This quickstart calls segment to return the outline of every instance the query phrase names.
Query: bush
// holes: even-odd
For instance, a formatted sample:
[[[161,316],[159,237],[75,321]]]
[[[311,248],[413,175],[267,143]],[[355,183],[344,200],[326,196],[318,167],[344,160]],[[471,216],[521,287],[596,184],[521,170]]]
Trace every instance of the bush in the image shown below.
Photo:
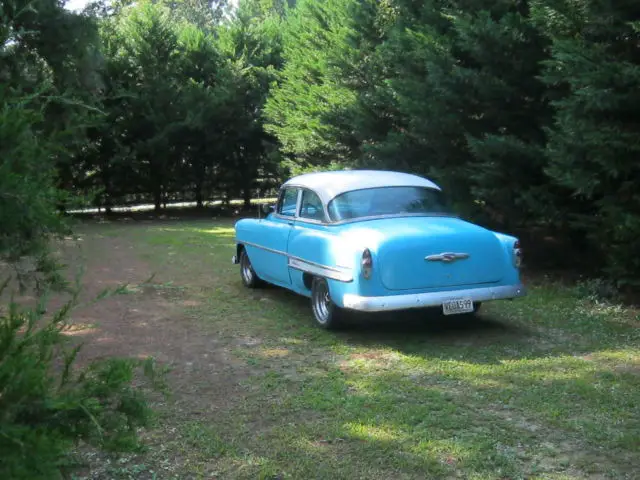
[[[55,207],[65,202],[66,195],[55,187],[55,170],[51,160],[56,154],[56,135],[42,133],[45,120],[42,95],[17,96],[15,91],[0,84],[0,226],[0,262],[6,262],[14,268],[21,283],[35,280],[38,287],[46,285],[62,287],[63,281],[59,274],[60,270],[50,255],[48,246],[51,237],[69,233],[68,226]]]
[[[144,391],[133,384],[138,372],[154,386],[159,386],[152,360],[114,359],[93,362],[83,369],[73,366],[80,347],[70,345],[63,331],[68,327],[67,318],[75,302],[75,298],[47,318],[44,313],[46,297],[42,297],[38,305],[32,308],[24,308],[11,301],[5,310],[0,310],[0,479],[47,479],[61,478],[66,457],[75,445],[82,441],[102,449],[117,451],[131,450],[138,446],[137,429],[148,424],[152,414]]]
[[[581,299],[586,299],[591,302],[598,303],[618,303],[621,299],[620,291],[613,280],[605,278],[589,278],[578,282],[577,283],[574,288],[574,294]]]

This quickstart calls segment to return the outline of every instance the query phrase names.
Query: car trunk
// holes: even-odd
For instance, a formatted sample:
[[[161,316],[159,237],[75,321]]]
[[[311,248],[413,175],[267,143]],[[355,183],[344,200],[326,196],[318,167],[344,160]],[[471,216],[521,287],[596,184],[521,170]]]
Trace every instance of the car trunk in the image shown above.
[[[374,270],[378,269],[378,274],[385,288],[392,290],[406,290],[496,283],[502,279],[505,268],[505,257],[503,248],[497,237],[490,231],[459,219],[446,217],[408,217],[364,222],[362,226],[369,222],[368,228],[385,230],[384,239],[378,244]],[[451,260],[447,253],[461,254],[460,258]]]

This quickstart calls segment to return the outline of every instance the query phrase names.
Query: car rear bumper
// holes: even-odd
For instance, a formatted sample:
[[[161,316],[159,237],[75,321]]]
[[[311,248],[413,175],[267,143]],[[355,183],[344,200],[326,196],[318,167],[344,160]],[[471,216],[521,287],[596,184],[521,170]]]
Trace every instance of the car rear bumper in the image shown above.
[[[431,307],[440,306],[446,301],[464,298],[470,298],[475,302],[484,302],[494,300],[509,299],[526,296],[526,288],[521,284],[502,286],[476,288],[452,291],[446,291],[401,295],[395,295],[375,297],[367,297],[351,294],[344,294],[343,303],[344,308],[361,311],[372,312],[380,311],[401,310],[413,308]]]

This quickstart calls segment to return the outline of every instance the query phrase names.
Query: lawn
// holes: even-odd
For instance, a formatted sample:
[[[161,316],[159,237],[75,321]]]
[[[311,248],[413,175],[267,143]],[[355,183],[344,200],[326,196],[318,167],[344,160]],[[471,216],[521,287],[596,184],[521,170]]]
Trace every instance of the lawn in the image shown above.
[[[157,424],[144,434],[146,449],[123,457],[110,457],[79,449],[84,466],[78,478],[123,479],[237,479],[390,479],[520,479],[638,478],[640,467],[640,317],[635,310],[579,297],[576,288],[542,279],[529,280],[530,296],[516,301],[487,304],[478,318],[466,320],[425,316],[422,312],[356,317],[344,331],[329,332],[313,327],[308,300],[277,288],[250,291],[242,287],[237,266],[232,264],[233,224],[226,220],[170,220],[150,222],[87,223],[80,226],[80,249],[70,244],[62,249],[71,262],[86,264],[85,284],[89,295],[103,287],[128,282],[128,292],[76,311],[77,336],[85,341],[84,357],[111,355],[153,356],[170,368],[168,379],[173,393],[166,399],[156,398]]]

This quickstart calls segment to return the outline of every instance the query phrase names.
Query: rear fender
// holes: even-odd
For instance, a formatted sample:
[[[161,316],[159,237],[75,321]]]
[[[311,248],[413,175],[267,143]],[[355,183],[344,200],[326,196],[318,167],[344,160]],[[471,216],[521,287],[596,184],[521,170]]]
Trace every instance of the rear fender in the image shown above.
[[[503,246],[505,256],[507,260],[507,266],[506,270],[505,283],[510,283],[514,284],[520,282],[520,269],[514,265],[513,251],[515,243],[518,239],[516,237],[506,234],[497,232],[493,232]]]
[[[332,283],[351,283],[356,275],[353,252],[342,242],[337,228],[319,224],[313,224],[302,222],[297,222],[290,235],[288,247],[288,259],[292,283],[295,289],[309,292],[311,284],[310,279],[315,276],[325,278]]]

